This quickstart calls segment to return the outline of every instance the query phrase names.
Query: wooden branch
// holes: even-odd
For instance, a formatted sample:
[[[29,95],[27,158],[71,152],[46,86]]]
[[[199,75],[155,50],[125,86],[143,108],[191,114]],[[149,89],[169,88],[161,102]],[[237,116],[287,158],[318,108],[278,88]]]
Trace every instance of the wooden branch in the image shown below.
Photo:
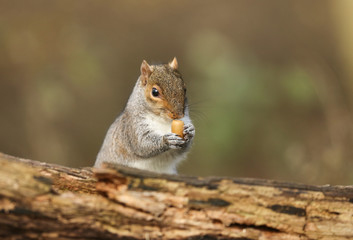
[[[236,239],[240,240],[263,239],[353,239],[353,186],[312,186],[267,180],[227,178],[204,178],[156,174],[138,170],[110,165],[104,169],[77,169],[16,158],[0,153],[0,239]]]

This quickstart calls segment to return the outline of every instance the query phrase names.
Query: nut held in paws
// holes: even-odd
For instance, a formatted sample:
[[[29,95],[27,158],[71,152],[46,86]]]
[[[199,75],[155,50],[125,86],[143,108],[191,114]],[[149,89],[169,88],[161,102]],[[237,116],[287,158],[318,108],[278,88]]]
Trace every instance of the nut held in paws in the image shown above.
[[[171,132],[176,134],[182,138],[184,138],[183,133],[184,126],[184,122],[180,120],[174,120],[172,121]]]

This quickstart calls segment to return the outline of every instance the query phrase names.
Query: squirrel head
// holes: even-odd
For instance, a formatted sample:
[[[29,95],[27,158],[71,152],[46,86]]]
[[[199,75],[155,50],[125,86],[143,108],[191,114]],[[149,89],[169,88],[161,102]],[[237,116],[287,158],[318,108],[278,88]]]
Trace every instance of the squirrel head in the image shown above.
[[[186,93],[186,87],[181,75],[177,69],[178,67],[178,63],[175,57],[169,64],[155,65],[149,65],[144,59],[141,65],[141,77],[140,75],[141,84],[144,89],[145,97],[149,107],[155,114],[163,117],[169,119],[178,119],[184,116]]]

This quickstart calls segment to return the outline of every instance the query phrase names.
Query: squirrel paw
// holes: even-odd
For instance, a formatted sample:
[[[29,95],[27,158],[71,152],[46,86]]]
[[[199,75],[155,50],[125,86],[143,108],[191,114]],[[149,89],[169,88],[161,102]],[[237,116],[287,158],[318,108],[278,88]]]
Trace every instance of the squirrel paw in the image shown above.
[[[174,149],[180,149],[184,147],[185,145],[185,140],[181,138],[177,135],[174,133],[169,133],[165,135],[164,134],[163,139],[169,147],[169,148]]]
[[[194,137],[195,133],[195,128],[193,124],[189,123],[185,125],[184,126],[184,131],[183,129],[184,139],[188,142]]]

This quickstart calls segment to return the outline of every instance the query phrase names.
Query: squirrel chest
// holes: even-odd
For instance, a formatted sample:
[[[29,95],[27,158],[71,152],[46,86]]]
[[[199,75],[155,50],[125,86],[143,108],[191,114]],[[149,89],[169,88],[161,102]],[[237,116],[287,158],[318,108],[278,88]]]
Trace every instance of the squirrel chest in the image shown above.
[[[148,113],[143,120],[144,124],[146,124],[149,130],[154,132],[157,134],[164,135],[171,132],[171,126],[172,120],[167,120],[156,115],[152,113]]]

